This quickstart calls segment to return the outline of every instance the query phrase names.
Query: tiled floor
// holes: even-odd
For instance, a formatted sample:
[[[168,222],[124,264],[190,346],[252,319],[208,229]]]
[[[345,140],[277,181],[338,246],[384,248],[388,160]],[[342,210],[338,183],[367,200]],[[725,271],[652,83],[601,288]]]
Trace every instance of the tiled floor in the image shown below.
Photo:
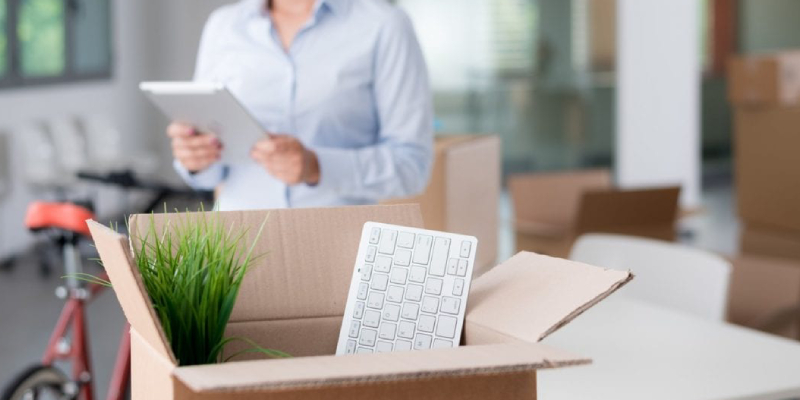
[[[22,260],[11,272],[0,272],[0,384],[4,384],[21,368],[39,359],[62,305],[54,295],[55,288],[62,283],[60,271],[56,271],[48,278],[42,278],[32,259]],[[689,233],[684,240],[700,247],[728,254],[735,252],[738,227],[734,217],[731,186],[723,184],[708,187],[704,192],[704,207],[699,213],[682,221],[682,230]],[[123,322],[123,317],[112,293],[105,293],[89,306],[89,321],[93,361],[96,373],[96,386],[100,394],[104,397]],[[503,194],[500,212],[501,217],[500,236],[500,259],[505,259],[513,253],[512,211],[507,194]],[[87,262],[87,272],[96,272],[100,269],[92,262]]]

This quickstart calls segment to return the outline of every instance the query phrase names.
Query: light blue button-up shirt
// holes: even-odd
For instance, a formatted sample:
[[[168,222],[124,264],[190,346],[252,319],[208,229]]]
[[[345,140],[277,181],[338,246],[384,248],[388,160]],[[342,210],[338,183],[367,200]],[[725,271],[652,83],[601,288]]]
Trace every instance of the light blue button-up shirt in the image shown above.
[[[268,132],[292,134],[317,154],[322,175],[317,185],[284,185],[246,155],[238,162],[225,165],[218,163],[196,174],[190,174],[176,161],[176,170],[188,184],[199,189],[212,189],[221,184],[219,208],[225,210],[370,204],[386,198],[409,196],[421,192],[427,184],[432,162],[432,101],[425,63],[409,19],[403,12],[382,0],[318,0],[310,20],[299,32],[288,50],[284,49],[265,9],[265,0],[243,0],[216,10],[206,24],[199,49],[195,80],[224,83]]]

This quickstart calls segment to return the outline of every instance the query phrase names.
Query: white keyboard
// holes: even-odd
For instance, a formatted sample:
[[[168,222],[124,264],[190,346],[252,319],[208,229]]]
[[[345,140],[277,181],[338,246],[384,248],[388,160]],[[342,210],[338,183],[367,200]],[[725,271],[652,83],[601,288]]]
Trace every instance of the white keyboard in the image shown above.
[[[453,347],[459,345],[468,295],[472,277],[477,241],[474,237],[372,222],[368,222],[364,225],[336,353],[337,355]]]

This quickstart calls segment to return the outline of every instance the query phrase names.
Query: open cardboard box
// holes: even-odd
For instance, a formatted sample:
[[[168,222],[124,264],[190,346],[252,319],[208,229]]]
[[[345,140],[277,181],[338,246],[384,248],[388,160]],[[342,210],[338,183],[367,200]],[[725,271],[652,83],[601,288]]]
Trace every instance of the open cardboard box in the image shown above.
[[[496,265],[498,244],[498,207],[501,182],[501,142],[497,135],[471,135],[461,134],[440,136],[436,138],[434,163],[429,184],[424,192],[416,197],[388,200],[381,204],[400,204],[419,203],[425,223],[425,228],[447,232],[475,236],[480,244],[476,257],[474,276],[479,276]]]
[[[613,189],[610,170],[596,170],[550,173],[520,174],[509,178],[509,188],[514,206],[515,217],[516,251],[532,251],[557,257],[567,257],[575,240],[583,233],[615,233],[671,241],[675,240],[680,188],[676,187],[625,190]]]
[[[268,348],[281,349],[297,357],[290,359],[255,360],[200,366],[178,367],[132,259],[130,239],[94,222],[88,222],[97,248],[132,330],[132,393],[134,399],[405,399],[414,398],[439,399],[536,398],[536,370],[590,363],[588,359],[537,343],[632,279],[631,273],[604,269],[530,253],[520,253],[472,282],[461,347],[451,349],[342,356],[334,355],[363,223],[370,221],[422,227],[422,218],[417,205],[401,205],[272,211],[254,253],[263,255],[245,278],[227,330],[227,336],[244,336]],[[220,212],[223,223],[249,227],[247,240],[251,243],[267,211]],[[175,214],[132,216],[130,224],[134,249],[152,217],[161,232]]]

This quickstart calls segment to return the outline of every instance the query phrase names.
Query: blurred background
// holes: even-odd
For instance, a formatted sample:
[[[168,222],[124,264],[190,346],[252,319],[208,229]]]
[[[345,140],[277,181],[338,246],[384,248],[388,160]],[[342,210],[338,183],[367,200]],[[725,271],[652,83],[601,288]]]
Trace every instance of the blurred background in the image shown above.
[[[524,249],[566,257],[577,236],[591,232],[617,233],[668,240],[719,255],[734,266],[725,294],[724,319],[797,340],[800,334],[800,313],[786,312],[800,303],[800,216],[800,179],[796,153],[800,146],[800,112],[796,107],[800,69],[794,49],[800,49],[799,0],[394,0],[411,17],[427,61],[434,91],[438,164],[452,158],[457,164],[463,147],[473,162],[460,173],[478,176],[473,156],[498,169],[459,192],[424,196],[421,201],[444,202],[449,216],[438,216],[436,228],[480,235],[486,265]],[[62,304],[52,293],[62,282],[58,255],[44,238],[25,229],[26,208],[35,200],[92,199],[98,219],[105,222],[167,202],[171,207],[191,207],[211,195],[187,191],[173,171],[163,116],[138,92],[140,80],[191,80],[201,30],[210,12],[229,0],[116,1],[110,0],[0,0],[0,339],[0,364],[0,384],[11,378],[20,366],[39,357]],[[90,306],[95,365],[108,367],[115,352],[123,319],[112,296],[106,295]],[[481,199],[488,215],[473,222],[456,200],[475,191],[497,193]],[[751,289],[789,280],[782,292]],[[108,380],[108,369],[98,368],[97,380],[101,393]],[[449,169],[445,180],[456,180],[460,170]],[[90,259],[92,250],[84,243],[82,252]]]

